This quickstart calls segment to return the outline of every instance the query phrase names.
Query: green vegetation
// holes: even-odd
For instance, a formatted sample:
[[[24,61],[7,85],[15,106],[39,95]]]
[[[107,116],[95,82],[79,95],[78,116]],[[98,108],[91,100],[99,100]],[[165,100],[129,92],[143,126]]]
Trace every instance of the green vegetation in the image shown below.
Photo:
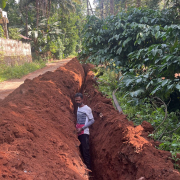
[[[128,118],[138,125],[144,121],[148,121],[154,126],[155,130],[150,136],[156,140],[160,140],[162,143],[159,148],[170,151],[175,155],[178,151],[180,154],[180,123],[179,119],[180,115],[179,111],[180,105],[180,77],[174,75],[180,72],[180,35],[179,2],[169,1],[163,7],[163,9],[150,9],[152,4],[144,4],[146,1],[140,1],[143,8],[131,8],[131,6],[120,6],[121,8],[115,16],[113,13],[106,13],[106,16],[102,15],[102,10],[104,14],[105,9],[99,6],[99,16],[89,16],[83,30],[83,50],[80,56],[81,59],[87,59],[87,61],[96,65],[103,65],[106,69],[106,71],[103,70],[103,76],[98,77],[101,82],[100,90],[106,94],[111,95],[113,90],[118,89],[116,94],[124,113],[128,114]],[[105,1],[98,1],[100,5]],[[117,6],[113,9],[116,10]],[[161,1],[160,6],[162,7]]]
[[[9,31],[9,38],[12,39],[16,40],[20,40],[22,38],[18,35],[20,35],[19,29],[17,28],[11,28],[10,26]]]
[[[179,91],[180,89],[179,79],[174,77],[174,74],[179,72],[180,67],[179,58],[180,47],[179,44],[179,30],[180,26],[176,24],[176,19],[174,19],[174,10],[169,9],[161,11],[132,9],[128,12],[123,12],[115,16],[111,16],[106,19],[99,19],[94,16],[90,17],[88,22],[84,30],[85,31],[83,45],[84,43],[84,49],[82,53],[86,56],[89,56],[88,60],[93,63],[97,64],[103,64],[108,65],[109,68],[116,69],[116,72],[122,71],[123,75],[122,87],[125,91],[130,89],[129,93],[136,102],[138,97],[145,98],[143,97],[154,95],[166,100],[170,97],[170,94],[176,90]],[[163,76],[166,80],[162,79]]]
[[[45,66],[45,62],[49,60],[58,59],[62,59],[71,56],[77,55],[77,51],[81,48],[81,33],[85,19],[85,15],[84,11],[86,2],[82,2],[78,0],[56,0],[58,1],[50,0],[35,0],[37,1],[29,0],[3,0],[0,4],[4,11],[6,11],[8,15],[9,24],[8,25],[9,39],[19,40],[31,44],[32,52],[32,56],[33,60],[40,62],[34,62],[30,64],[26,63],[20,66],[16,65],[12,67],[2,65],[3,61],[3,54],[1,55],[0,78],[0,82],[9,79],[22,77],[22,76]],[[4,31],[1,25],[0,28],[0,37],[4,37]],[[21,35],[26,36],[23,39]]]
[[[58,1],[50,0],[47,1],[43,0],[35,0],[37,1],[29,0],[20,0],[18,4],[16,0],[7,0],[6,6],[4,9],[8,14],[9,23],[8,26],[9,31],[9,35],[11,39],[26,41],[31,43],[32,53],[36,55],[34,59],[41,59],[41,58],[45,60],[50,59],[61,59],[67,57],[72,54],[76,53],[81,47],[81,31],[84,23],[85,17],[84,11],[85,3],[78,0],[56,0]],[[30,39],[26,40],[21,38],[19,35],[20,34]]]
[[[180,125],[179,118],[179,111],[167,113],[167,118],[163,125],[161,127],[160,125],[163,121],[165,117],[165,108],[163,104],[156,101],[155,99],[145,98],[141,100],[141,103],[137,104],[133,101],[131,96],[123,91],[120,90],[116,92],[116,96],[118,101],[120,105],[123,110],[123,113],[128,115],[128,119],[134,122],[135,126],[140,124],[144,121],[151,123],[154,127],[156,131],[152,134],[150,134],[150,137],[154,138],[156,140],[161,140],[162,143],[160,144],[159,148],[163,150],[171,151],[172,154],[175,158],[176,154],[176,153],[180,153],[180,130],[176,127]],[[111,71],[104,68],[97,68],[94,70],[95,74],[98,78],[99,89],[104,95],[108,95],[108,97],[112,99],[112,91],[120,87],[117,85],[119,84],[118,80],[119,74],[116,74],[115,71]],[[165,134],[165,130],[172,131],[171,133]],[[155,128],[160,127],[157,129]]]
[[[0,3],[0,8],[2,8],[2,9],[6,7],[7,0],[1,0]]]
[[[3,65],[1,63],[0,70],[0,82],[4,81],[9,79],[20,78],[29,73],[41,68],[45,67],[46,63],[45,61],[34,61],[36,62],[29,63],[25,63],[22,65],[16,65],[12,67],[11,66]]]

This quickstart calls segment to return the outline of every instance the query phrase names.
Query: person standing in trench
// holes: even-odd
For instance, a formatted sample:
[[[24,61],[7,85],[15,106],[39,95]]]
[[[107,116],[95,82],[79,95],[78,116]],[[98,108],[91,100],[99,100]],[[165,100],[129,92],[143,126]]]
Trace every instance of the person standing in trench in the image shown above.
[[[94,123],[94,119],[91,108],[88,106],[83,104],[83,96],[81,93],[77,93],[75,96],[75,101],[78,106],[77,113],[77,122],[76,127],[78,135],[78,138],[81,143],[80,146],[80,150],[84,160],[84,162],[88,169],[91,170],[90,156],[89,145],[89,135],[90,135],[89,131],[89,127]]]

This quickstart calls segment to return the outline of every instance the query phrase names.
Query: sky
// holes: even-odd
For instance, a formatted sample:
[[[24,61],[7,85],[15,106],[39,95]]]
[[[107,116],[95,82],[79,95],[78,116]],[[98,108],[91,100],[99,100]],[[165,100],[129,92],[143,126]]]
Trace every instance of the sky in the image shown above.
[[[92,7],[93,9],[94,7],[93,1],[95,0],[89,0]]]

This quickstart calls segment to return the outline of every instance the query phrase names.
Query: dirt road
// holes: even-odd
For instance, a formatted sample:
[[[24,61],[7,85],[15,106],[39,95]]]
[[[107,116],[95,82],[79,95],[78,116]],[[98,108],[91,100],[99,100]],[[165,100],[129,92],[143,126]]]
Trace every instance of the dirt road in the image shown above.
[[[54,63],[47,63],[47,66],[43,68],[28,74],[29,75],[26,75],[20,79],[14,79],[2,82],[1,84],[0,82],[0,99],[4,99],[7,96],[22,84],[23,84],[26,79],[32,79],[38,76],[43,74],[48,71],[54,71],[59,67],[64,65],[72,59],[73,58],[67,58],[69,59],[65,59],[53,62]]]

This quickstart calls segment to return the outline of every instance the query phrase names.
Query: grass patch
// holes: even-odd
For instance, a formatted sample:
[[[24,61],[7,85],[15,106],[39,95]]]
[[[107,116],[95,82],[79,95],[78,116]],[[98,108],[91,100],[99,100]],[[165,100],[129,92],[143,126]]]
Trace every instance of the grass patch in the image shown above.
[[[9,66],[5,65],[1,65],[0,68],[0,82],[5,81],[11,79],[20,78],[29,73],[42,68],[46,66],[46,62],[44,61],[35,61],[31,63],[25,63],[22,65]]]

